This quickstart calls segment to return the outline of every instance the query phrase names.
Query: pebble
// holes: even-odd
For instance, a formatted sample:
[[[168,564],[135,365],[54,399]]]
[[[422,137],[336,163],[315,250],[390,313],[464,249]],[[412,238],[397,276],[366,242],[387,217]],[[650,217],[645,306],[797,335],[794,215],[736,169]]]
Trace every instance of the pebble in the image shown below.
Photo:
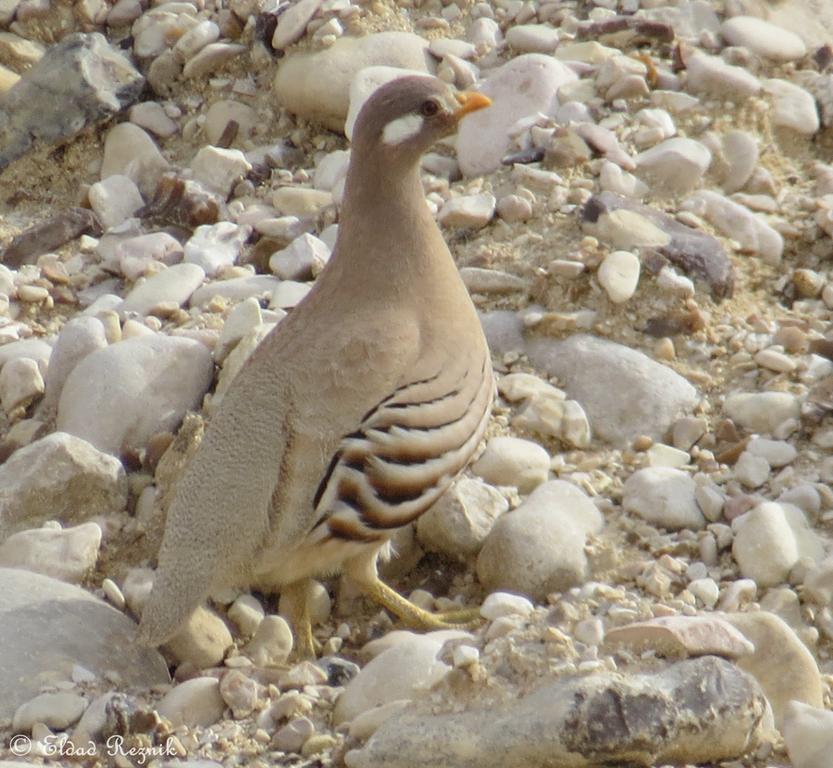
[[[664,141],[636,156],[636,163],[639,174],[650,183],[654,189],[672,194],[682,194],[698,186],[712,159],[711,152],[701,143],[689,138],[675,137]]]
[[[160,103],[152,101],[148,101],[132,106],[128,114],[130,122],[160,138],[168,138],[176,134],[178,130],[178,126],[167,114]]]
[[[288,310],[298,305],[310,291],[312,286],[308,283],[302,283],[290,280],[284,280],[277,285],[272,293],[269,306],[272,309]]]
[[[158,432],[175,430],[187,411],[197,409],[213,378],[213,365],[209,351],[204,345],[191,339],[153,334],[126,340],[96,351],[84,358],[67,377],[58,405],[57,429],[83,438],[100,450],[115,454],[130,448],[140,449]]]
[[[478,479],[462,477],[430,509],[418,518],[416,530],[420,544],[428,551],[441,553],[453,558],[464,559],[477,555],[495,523],[508,509],[508,502],[496,489]]]
[[[769,463],[764,457],[745,451],[740,455],[734,467],[735,476],[745,487],[753,489],[762,486],[769,479],[771,467]]]
[[[247,140],[252,136],[258,121],[257,113],[249,106],[238,101],[230,99],[222,99],[212,103],[205,115],[204,133],[210,144],[216,145],[226,132],[230,122],[234,121],[237,125],[236,135],[233,143],[238,143]]]
[[[220,36],[220,29],[215,22],[207,19],[200,21],[185,32],[176,42],[173,47],[175,54],[185,62],[192,58],[209,44],[217,41]]]
[[[168,169],[169,165],[150,136],[142,128],[129,122],[122,122],[110,129],[105,139],[103,156],[100,174],[102,181],[114,175],[124,175],[133,180],[142,194],[152,196],[155,190],[160,176]]]
[[[438,215],[438,221],[442,226],[464,228],[481,228],[490,222],[495,213],[496,199],[492,194],[483,194],[455,197],[450,199],[441,208]]]
[[[639,280],[640,270],[640,262],[638,257],[629,251],[612,251],[604,260],[600,266],[597,275],[600,284],[607,294],[609,299],[616,304],[625,303],[635,294]]]
[[[315,726],[309,718],[301,717],[292,720],[275,733],[270,744],[274,749],[290,753],[300,753],[304,743],[315,733]]]
[[[732,551],[742,575],[755,581],[759,588],[774,586],[784,582],[793,566],[798,562],[799,554],[798,544],[786,516],[782,505],[775,502],[765,502],[734,520],[732,524],[734,535]]]
[[[215,224],[208,224],[197,227],[184,247],[184,260],[200,268],[204,274],[212,277],[225,268],[234,265],[239,257],[242,249],[251,234],[251,228],[247,225],[239,225],[226,221],[222,221]],[[188,295],[190,295],[199,286],[198,282]]]
[[[219,721],[225,708],[225,703],[220,693],[220,683],[215,677],[197,677],[178,684],[162,698],[156,706],[156,711],[171,722],[174,727],[182,725],[208,727]]]
[[[40,694],[21,706],[15,711],[11,729],[16,733],[31,732],[33,726],[37,723],[42,723],[51,729],[63,730],[78,721],[86,709],[87,703],[85,698],[77,694],[66,692]]]
[[[487,443],[485,450],[471,468],[473,473],[492,485],[508,485],[517,487],[521,493],[528,493],[547,480],[549,474],[550,458],[546,450],[536,443],[516,437],[503,436],[491,438]]]
[[[208,146],[204,146],[197,153],[190,165],[190,169],[195,179],[205,188],[218,194],[227,199],[235,186],[248,172],[252,170],[252,166],[240,150]]]
[[[764,81],[764,90],[773,96],[774,104],[772,120],[775,125],[795,131],[802,135],[811,136],[818,132],[820,125],[819,115],[815,99],[808,91],[793,83],[780,79],[769,79]]]
[[[758,143],[755,137],[746,131],[732,130],[721,135],[718,150],[715,156],[710,170],[718,175],[722,187],[727,194],[737,192],[743,188],[750,179],[757,165],[759,157]]]
[[[571,69],[553,57],[537,53],[530,53],[516,57],[489,74],[480,90],[494,102],[501,105],[500,109],[493,108],[477,111],[460,124],[457,139],[457,156],[463,176],[477,176],[489,173],[497,169],[510,147],[509,131],[519,119],[538,113],[552,114],[558,106],[556,93],[562,85],[576,81],[577,77]]]
[[[782,731],[788,755],[794,768],[827,768],[830,754],[833,749],[833,712],[796,701],[791,701],[786,706],[783,720]]]
[[[127,279],[135,280],[155,268],[157,262],[170,266],[182,261],[184,251],[181,244],[167,232],[156,232],[128,238],[119,242],[115,249],[114,254],[118,268]],[[107,262],[107,258],[103,258],[103,262]]]
[[[207,45],[186,62],[181,73],[187,78],[199,78],[211,73],[247,51],[247,47],[239,44],[220,42],[216,42]]]
[[[511,195],[506,195],[497,200],[496,207],[496,214],[503,220],[509,223],[513,223],[527,220],[532,217],[533,211],[532,204],[526,198],[513,194]]]
[[[18,408],[27,406],[44,392],[45,387],[38,362],[30,358],[20,357],[8,361],[0,370],[0,403],[8,415]]]
[[[624,484],[622,502],[625,511],[634,513],[643,519],[659,527],[671,530],[687,529],[692,530],[699,530],[705,527],[706,522],[695,499],[696,484],[690,476],[678,469],[667,467],[649,467],[635,471]]]
[[[269,297],[279,284],[279,280],[271,275],[257,275],[213,281],[199,288],[192,294],[189,304],[193,307],[203,307],[208,304],[216,297],[221,297],[231,303],[242,301],[249,298],[256,298]]]
[[[532,603],[522,596],[504,592],[493,592],[487,596],[481,605],[480,615],[487,620],[494,620],[503,616],[515,616],[528,617],[532,612],[534,607]]]
[[[265,615],[265,611],[259,600],[250,594],[243,594],[236,598],[234,602],[228,609],[228,616],[235,624],[243,636],[250,636],[254,635]]]
[[[80,584],[96,565],[103,532],[98,524],[91,522],[65,529],[48,527],[21,531],[10,536],[0,544],[0,567],[22,568],[70,583]]]
[[[283,617],[275,615],[268,615],[261,619],[252,638],[242,651],[257,667],[272,667],[284,665],[291,652],[293,647],[293,636],[289,625]]]
[[[766,434],[772,434],[785,422],[798,418],[800,413],[800,404],[798,399],[795,395],[784,392],[749,392],[731,394],[725,399],[724,409],[726,416],[740,426],[750,431]]]
[[[330,255],[330,248],[321,240],[307,232],[294,239],[286,248],[274,252],[269,260],[270,271],[282,280],[302,281],[311,279],[314,275],[320,272],[326,264]]]
[[[721,23],[720,34],[729,44],[746,48],[758,55],[775,61],[784,62],[799,59],[806,55],[806,47],[804,41],[797,35],[764,19],[751,16],[735,16]]]
[[[505,41],[508,46],[521,53],[529,53],[552,54],[559,44],[559,31],[550,26],[543,24],[522,24],[510,27],[506,32]]]
[[[218,616],[203,606],[198,606],[190,615],[184,624],[171,639],[166,642],[165,649],[180,663],[187,663],[198,669],[210,668],[219,665],[233,642],[229,629]]]
[[[219,691],[226,705],[230,708],[235,719],[239,719],[247,717],[255,710],[258,699],[257,683],[239,670],[231,670],[222,676],[220,680]]]
[[[778,373],[792,373],[797,367],[797,363],[792,359],[783,353],[773,349],[764,349],[755,354],[754,360],[759,366]]]
[[[686,86],[695,93],[704,93],[717,97],[737,100],[747,98],[756,94],[761,90],[761,84],[755,76],[742,67],[729,64],[719,57],[697,52],[690,55],[686,60],[687,73]]]
[[[584,582],[588,575],[588,564],[584,549],[588,535],[599,533],[604,522],[600,512],[582,490],[566,481],[556,480],[540,485],[520,507],[500,518],[485,541],[477,560],[477,576],[486,589],[516,592],[540,600],[552,592],[563,591]]]
[[[51,519],[71,524],[92,517],[116,514],[124,511],[127,501],[127,483],[123,467],[117,459],[99,451],[83,440],[59,431],[50,434],[16,451],[0,468],[0,539],[15,531],[37,526]]]
[[[280,16],[272,38],[272,47],[277,50],[282,50],[298,40],[304,33],[307,25],[322,5],[322,0],[300,0]]]
[[[126,176],[118,174],[114,174],[91,186],[89,192],[90,203],[94,211],[102,223],[105,229],[115,228],[122,224],[144,206],[142,195],[134,182]]]
[[[155,308],[172,303],[183,307],[194,292],[203,282],[206,274],[202,266],[192,263],[181,263],[161,270],[151,277],[135,286],[127,295],[118,310],[124,317],[134,313],[143,316],[154,314]]]

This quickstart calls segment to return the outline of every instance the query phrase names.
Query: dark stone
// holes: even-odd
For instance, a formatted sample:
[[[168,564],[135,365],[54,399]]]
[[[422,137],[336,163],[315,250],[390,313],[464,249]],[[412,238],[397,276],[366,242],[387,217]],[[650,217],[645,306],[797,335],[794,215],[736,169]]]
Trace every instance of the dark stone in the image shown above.
[[[14,237],[9,245],[0,252],[0,262],[11,268],[17,268],[23,264],[34,263],[40,255],[50,252],[81,235],[86,234],[97,236],[102,234],[101,224],[92,210],[76,207],[66,209],[47,220],[33,226]]]

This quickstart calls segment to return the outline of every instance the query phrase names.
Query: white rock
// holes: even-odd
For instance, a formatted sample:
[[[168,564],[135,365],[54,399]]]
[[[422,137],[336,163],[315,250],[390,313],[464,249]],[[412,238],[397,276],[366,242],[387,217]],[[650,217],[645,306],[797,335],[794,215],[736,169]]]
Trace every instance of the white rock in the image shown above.
[[[600,186],[603,191],[610,191],[628,197],[640,199],[649,192],[649,187],[635,176],[622,169],[618,164],[605,160],[602,165],[599,177]]]
[[[489,75],[480,90],[498,105],[475,113],[462,121],[457,138],[457,155],[462,173],[467,177],[488,174],[500,167],[502,157],[508,152],[510,145],[509,131],[519,119],[538,113],[553,114],[558,107],[557,92],[562,85],[578,80],[575,73],[555,58],[541,54],[525,54],[512,59]]]
[[[203,146],[189,165],[194,178],[208,190],[216,192],[224,198],[228,197],[234,187],[252,168],[245,156],[240,150],[221,148],[210,146]]]
[[[764,484],[769,478],[771,468],[767,460],[761,456],[745,451],[739,456],[734,468],[735,477],[747,488],[757,488]]]
[[[794,446],[783,440],[774,440],[758,437],[757,436],[752,438],[746,447],[745,453],[764,458],[772,468],[781,468],[791,463],[797,457],[798,453]]]
[[[819,130],[820,124],[818,111],[815,98],[805,89],[788,81],[780,79],[769,79],[764,81],[765,91],[773,96],[774,104],[772,120],[775,125],[793,130],[803,135],[811,136]]]
[[[757,94],[761,90],[761,85],[757,78],[744,68],[728,64],[719,57],[696,52],[690,55],[686,60],[687,74],[687,88],[696,93],[704,93],[723,98],[738,100]]]
[[[144,204],[142,196],[137,186],[131,178],[118,174],[114,174],[90,186],[89,195],[90,203],[94,211],[101,221],[105,229],[109,229],[120,226],[127,219],[133,216]]]
[[[200,266],[208,276],[213,276],[224,267],[230,266],[236,263],[243,246],[251,234],[251,228],[247,225],[237,225],[227,221],[221,221],[215,224],[198,226],[185,245],[184,252],[185,261]]]
[[[248,50],[246,46],[239,44],[216,42],[207,45],[187,61],[181,72],[187,78],[195,78],[202,77],[217,69]]]
[[[269,305],[270,309],[280,309],[285,310],[293,308],[302,301],[312,288],[311,284],[288,280],[284,280],[279,283],[272,293]]]
[[[220,99],[211,105],[205,115],[204,133],[210,144],[215,145],[219,142],[228,127],[229,123],[233,120],[237,125],[235,142],[245,141],[252,136],[258,121],[257,113],[249,106],[238,101],[230,99]]]
[[[547,479],[549,473],[550,457],[546,450],[536,443],[519,438],[502,436],[489,439],[483,454],[472,466],[472,471],[492,485],[509,485],[518,487],[521,493],[528,493]]]
[[[158,102],[149,101],[134,105],[129,112],[129,118],[132,123],[157,136],[164,138],[172,136],[177,132],[177,125],[168,115]]]
[[[408,699],[392,701],[366,711],[358,715],[350,721],[349,730],[349,738],[363,741],[367,739],[389,718],[405,710],[412,702]]]
[[[649,180],[653,187],[674,194],[682,194],[697,186],[708,168],[712,158],[711,153],[702,143],[689,138],[676,137],[667,140],[636,156],[636,162],[640,175]]]
[[[190,59],[194,56],[206,46],[218,40],[220,36],[220,30],[217,24],[210,20],[202,20],[190,29],[177,40],[173,48],[174,51],[182,61],[186,61]]]
[[[232,302],[236,302],[251,298],[256,299],[270,297],[273,292],[280,282],[276,277],[269,275],[252,275],[252,276],[213,281],[201,287],[191,296],[190,305],[198,307],[204,306],[216,296],[222,297]]]
[[[442,647],[442,642],[428,635],[423,636],[413,635],[382,652],[366,665],[348,685],[337,701],[333,717],[336,724],[352,720],[364,712],[397,700],[412,699],[422,692],[426,692],[447,675],[452,668],[437,659],[438,654]]]
[[[47,369],[52,351],[52,346],[41,339],[36,339],[32,338],[19,341],[15,341],[0,345],[0,368],[4,366],[11,360],[17,358],[30,358],[36,360],[42,369]]]
[[[126,278],[134,280],[143,275],[150,269],[155,267],[157,262],[170,266],[183,260],[183,246],[174,238],[166,232],[155,232],[126,239],[118,243],[113,254],[118,268]],[[109,264],[109,259],[104,258],[103,262]]]
[[[338,183],[344,180],[349,164],[350,154],[350,150],[335,150],[322,158],[316,167],[313,179],[313,185],[315,189],[330,191],[332,192]]]
[[[172,638],[167,641],[164,646],[165,652],[180,664],[186,663],[198,669],[214,667],[221,664],[226,652],[233,642],[230,631],[222,619],[204,606],[198,606],[188,617],[183,625]]]
[[[495,197],[488,193],[456,197],[449,199],[442,207],[438,215],[438,221],[444,226],[466,228],[481,228],[490,222],[494,215],[496,203]]]
[[[497,520],[508,508],[508,502],[497,490],[478,479],[464,477],[457,480],[451,488],[426,512],[417,519],[417,535],[422,546],[428,551],[439,552],[461,560],[476,555]]]
[[[282,215],[302,217],[309,216],[315,216],[333,203],[333,195],[329,192],[302,187],[285,186],[277,189],[272,195],[272,204]]]
[[[561,440],[574,447],[585,448],[589,446],[591,439],[591,428],[586,414],[578,401],[566,400],[563,392],[550,386],[549,390],[543,390],[530,394],[521,410],[512,420],[512,424],[519,429],[533,432]]]
[[[688,589],[706,608],[713,608],[716,604],[719,597],[720,590],[718,585],[712,578],[702,578],[689,582]]]
[[[237,598],[228,610],[228,616],[237,626],[242,634],[246,636],[253,636],[265,616],[265,612],[259,600],[250,594],[243,594]]]
[[[765,502],[732,521],[732,527],[734,534],[732,552],[743,576],[754,580],[759,588],[774,586],[785,581],[790,571],[799,560],[799,549],[794,535],[785,515],[783,506],[775,502]]]
[[[783,724],[781,728],[789,757],[793,768],[828,768],[830,761],[830,755],[833,750],[833,712],[808,705],[802,702],[793,700],[787,704]]]
[[[479,650],[475,647],[468,645],[458,645],[453,649],[452,656],[452,662],[454,667],[458,669],[470,667],[478,663],[480,658]]]
[[[62,432],[55,432],[16,451],[0,468],[0,541],[11,532],[39,525],[48,520],[75,522],[91,517],[118,514],[124,510],[127,500],[127,483],[123,467],[118,460],[97,450],[87,442]]]
[[[780,263],[784,247],[783,237],[762,218],[743,206],[714,191],[701,190],[694,193],[683,201],[682,208],[705,218],[723,234],[737,241],[741,249],[759,255],[767,264],[776,265]]]
[[[105,140],[104,151],[101,169],[101,179],[104,180],[113,175],[119,174],[127,176],[135,182],[142,193],[150,198],[155,190],[160,176],[168,169],[169,165],[150,136],[138,126],[128,122],[116,124],[109,132]]]
[[[720,34],[732,45],[745,47],[757,55],[776,61],[789,61],[802,58],[806,53],[806,47],[803,40],[796,34],[763,19],[751,16],[736,16],[724,21],[720,28]]]
[[[626,512],[632,512],[658,527],[674,530],[682,529],[699,530],[705,527],[705,519],[698,506],[695,497],[696,484],[690,476],[678,469],[665,467],[649,467],[634,472],[624,484],[622,503]]]
[[[307,25],[321,6],[323,0],[301,0],[290,6],[279,18],[272,40],[272,47],[277,50],[281,50],[295,42],[304,34]]]
[[[222,364],[233,348],[253,329],[262,324],[263,318],[259,302],[254,298],[247,298],[235,305],[226,319],[214,352],[215,360]]]
[[[533,53],[550,54],[554,52],[559,42],[559,31],[551,26],[543,24],[522,24],[511,26],[506,33],[505,40],[508,46],[521,53]]]
[[[485,17],[480,17],[473,22],[470,26],[467,35],[469,41],[474,45],[476,49],[485,50],[489,50],[498,46],[503,41],[503,36],[499,25],[494,19]]]
[[[534,606],[529,600],[521,596],[505,592],[493,592],[487,596],[481,605],[480,612],[481,616],[488,620],[493,620],[503,616],[511,616],[515,615],[525,617],[529,615],[533,610]]]
[[[612,302],[618,304],[626,302],[635,294],[638,283],[640,272],[640,261],[636,255],[628,251],[615,251],[606,256],[599,268],[596,277]]]
[[[181,306],[185,304],[194,292],[202,283],[205,278],[204,268],[193,263],[181,263],[161,270],[132,289],[119,308],[122,315],[134,313],[144,316],[152,313],[159,305],[172,303]]]
[[[0,403],[7,414],[21,406],[26,406],[44,392],[44,382],[37,361],[26,357],[19,357],[11,360],[0,368]]]
[[[797,364],[794,359],[774,349],[768,348],[760,351],[755,354],[754,360],[760,366],[769,370],[781,373],[789,373],[793,371],[797,368]]]
[[[309,718],[305,717],[299,717],[291,720],[274,734],[270,743],[271,747],[283,752],[294,753],[301,752],[303,745],[315,732],[315,726]]]
[[[646,453],[649,467],[667,467],[680,468],[690,464],[690,456],[688,452],[662,443],[654,443]]]
[[[501,197],[497,202],[496,207],[496,213],[502,219],[510,223],[527,220],[532,217],[533,211],[532,205],[529,200],[521,196],[512,194]]]
[[[207,727],[217,722],[222,716],[226,704],[220,695],[218,679],[211,677],[196,677],[179,684],[166,694],[156,706],[156,711],[162,716],[168,719],[174,727],[184,725],[190,727]]]
[[[757,165],[759,156],[758,144],[756,138],[746,131],[732,130],[722,135],[720,141],[720,159],[725,167],[719,171],[720,182],[725,192],[730,193],[739,191],[750,179]]]
[[[282,280],[288,280],[299,281],[308,280],[323,269],[330,256],[330,248],[318,238],[308,233],[304,233],[292,241],[287,247],[272,254],[269,260],[270,271]]]
[[[198,408],[213,376],[213,365],[209,351],[204,345],[192,339],[154,335],[126,340],[94,352],[83,359],[67,378],[58,406],[57,425],[58,429],[84,438],[101,450],[113,453],[144,447],[152,435],[161,431],[174,431],[187,411]]]
[[[780,425],[789,420],[797,419],[800,414],[800,403],[796,395],[784,392],[753,392],[749,393],[735,393],[727,396],[724,406],[725,414],[743,428],[760,433],[773,433]]]
[[[587,535],[598,533],[604,523],[601,514],[589,498],[576,486],[564,481],[557,480],[540,485],[519,508],[505,515],[498,521],[484,544],[477,561],[477,573],[480,581],[488,590],[508,590],[542,600],[551,592],[564,591],[585,581],[588,567],[585,551]]]
[[[63,730],[79,720],[87,706],[86,699],[78,694],[66,692],[40,694],[28,702],[22,705],[15,711],[11,729],[16,733],[30,732],[35,723],[42,723],[53,730]]]
[[[242,651],[256,666],[263,667],[280,666],[284,664],[292,651],[293,645],[293,637],[291,629],[283,617],[275,615],[268,615],[261,619],[252,638]]]
[[[87,523],[66,529],[47,527],[22,531],[12,535],[0,545],[0,567],[22,568],[71,583],[80,584],[96,564],[102,536],[101,528],[95,523]]]

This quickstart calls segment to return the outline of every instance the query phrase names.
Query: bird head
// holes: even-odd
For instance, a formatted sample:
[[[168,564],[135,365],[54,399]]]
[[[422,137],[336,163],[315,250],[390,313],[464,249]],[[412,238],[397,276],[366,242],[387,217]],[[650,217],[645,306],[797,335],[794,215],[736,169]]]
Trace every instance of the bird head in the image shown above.
[[[481,93],[457,91],[438,78],[422,75],[409,75],[394,80],[379,87],[362,107],[353,130],[353,146],[365,146],[392,158],[417,160],[428,148],[439,140],[455,132],[461,119],[472,112],[488,107],[492,101]]]

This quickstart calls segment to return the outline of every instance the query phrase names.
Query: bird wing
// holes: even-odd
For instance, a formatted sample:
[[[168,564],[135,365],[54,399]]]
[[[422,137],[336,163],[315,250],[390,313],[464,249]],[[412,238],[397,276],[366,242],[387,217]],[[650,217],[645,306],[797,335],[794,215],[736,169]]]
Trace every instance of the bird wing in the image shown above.
[[[387,539],[392,530],[408,524],[430,507],[444,492],[458,473],[465,467],[485,433],[494,393],[491,364],[485,344],[473,350],[474,359],[459,358],[446,361],[427,376],[409,378],[364,415],[358,428],[342,438],[317,489],[314,502],[318,517],[312,536],[371,542]]]

